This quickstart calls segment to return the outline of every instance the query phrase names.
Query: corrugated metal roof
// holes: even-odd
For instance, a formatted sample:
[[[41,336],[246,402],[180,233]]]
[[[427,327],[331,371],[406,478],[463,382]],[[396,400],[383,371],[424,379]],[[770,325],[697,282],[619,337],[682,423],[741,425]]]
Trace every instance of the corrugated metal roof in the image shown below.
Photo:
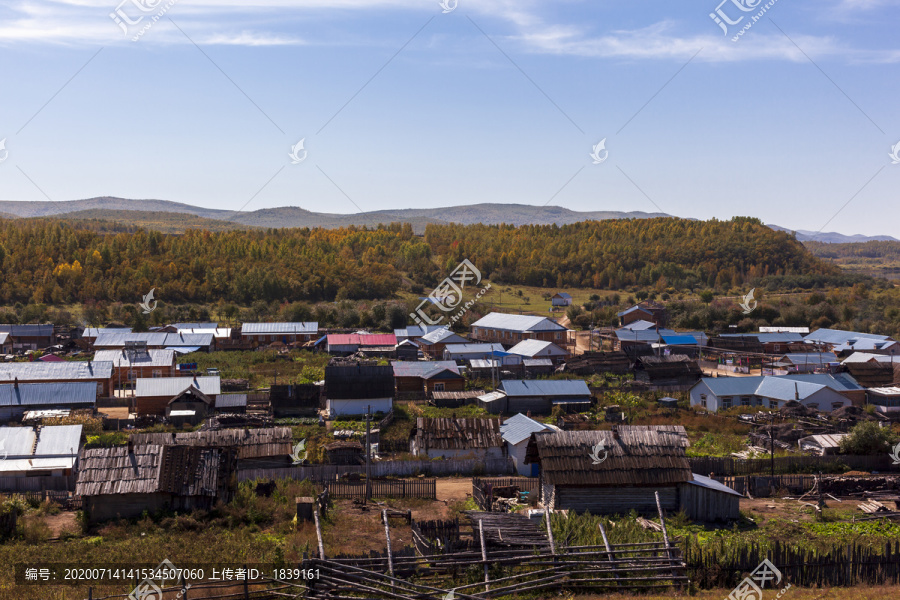
[[[0,381],[10,382],[18,378],[19,381],[51,380],[91,380],[108,379],[112,377],[113,369],[113,363],[106,361],[75,361],[53,362],[36,361],[26,362],[0,363]]]
[[[498,329],[521,332],[536,331],[564,331],[567,329],[547,317],[498,313],[492,312],[477,321],[470,326],[475,327],[480,327],[494,329]]]
[[[131,333],[133,329],[129,327],[123,328],[116,328],[94,327],[86,327],[82,333],[82,337],[87,337],[96,338],[101,333]]]
[[[79,449],[82,431],[82,425],[45,426],[41,427],[34,456],[48,455],[69,454],[77,454]]]
[[[886,355],[862,352],[855,352],[841,362],[844,364],[849,363],[857,363],[878,362],[891,363],[896,362],[900,365],[900,359],[895,359],[890,355]]]
[[[836,448],[840,446],[840,441],[849,434],[844,433],[840,434],[820,434],[808,436],[798,439],[798,443],[801,447],[805,444],[813,444],[822,448]]]
[[[849,350],[883,350],[896,344],[896,342],[889,340],[861,339],[856,339],[843,344],[835,345],[834,348],[836,351],[843,352]]]
[[[458,374],[459,369],[455,361],[391,361],[394,377],[425,377],[430,374],[448,369]]]
[[[9,333],[14,337],[49,337],[53,335],[54,326],[50,324],[0,324],[0,331]]]
[[[762,326],[758,328],[760,333],[780,333],[785,332],[805,334],[809,334],[809,327],[796,327],[774,326]]]
[[[218,322],[193,322],[191,323],[174,323],[169,325],[177,330],[184,329],[218,329]]]
[[[29,427],[0,427],[0,456],[5,452],[7,457],[16,456],[32,456],[36,437],[34,430]]]
[[[513,397],[528,396],[538,396],[542,397],[555,396],[564,396],[569,397],[578,396],[590,398],[591,394],[585,380],[503,380],[498,388],[505,392],[509,396]]]
[[[171,377],[149,378],[136,378],[135,397],[173,397],[193,386],[197,387],[201,392],[207,395],[217,395],[221,393],[219,376],[200,376],[196,377]]]
[[[211,334],[216,338],[231,338],[231,328],[178,328],[178,333],[205,334]]]
[[[45,383],[20,383],[16,389],[15,384],[0,384],[0,406],[60,406],[91,405],[95,404],[97,396],[97,384],[92,382],[49,382]]]
[[[555,294],[554,293],[554,297],[558,296],[559,297],[570,300],[573,299],[571,295],[565,292],[559,292]]]
[[[835,362],[838,360],[835,354],[831,352],[824,352],[822,353],[789,353],[782,355],[781,359],[790,361],[793,365],[806,364],[826,364],[830,362]]]
[[[804,387],[811,384],[821,387],[828,387],[837,392],[863,390],[853,378],[846,374],[833,375],[829,374],[794,374],[796,375],[772,376],[728,377],[709,378],[704,376],[701,381],[705,383],[716,396],[755,395],[777,398],[781,398],[785,390],[790,389],[790,399],[794,399],[794,382],[800,384],[801,397],[805,397],[804,390],[808,390],[806,396],[819,390]],[[765,396],[769,393],[776,393],[780,395]],[[765,386],[762,391],[758,392],[763,385]]]
[[[436,330],[446,328],[442,325],[426,325],[422,326],[418,325],[412,325],[402,329],[394,329],[394,333],[397,338],[408,338],[419,337]]]
[[[825,385],[818,384],[800,381],[791,381],[776,377],[765,377],[756,390],[754,394],[762,397],[786,401],[797,399],[796,396],[799,395],[799,399],[803,400],[825,388]]]
[[[242,335],[247,334],[257,335],[302,334],[316,334],[318,331],[318,322],[274,322],[270,323],[243,323],[241,330]]]
[[[727,338],[734,338],[738,339],[745,338],[751,338],[755,339],[760,343],[786,343],[801,342],[805,340],[802,335],[798,333],[782,332],[784,333],[748,333],[722,334],[718,337]]]
[[[698,344],[698,340],[694,337],[690,335],[685,335],[679,334],[677,335],[665,335],[661,336],[664,343],[668,345],[694,345]]]
[[[477,399],[482,402],[487,403],[497,401],[506,398],[506,394],[500,391],[494,391],[477,396]]]
[[[656,324],[652,322],[644,320],[638,320],[622,327],[621,329],[634,330],[644,330],[656,328]]]
[[[187,346],[208,347],[214,342],[214,336],[210,333],[198,333],[194,334],[153,332],[133,333],[111,333],[112,329],[99,334],[94,343],[95,347],[124,347],[127,342],[146,342],[147,346],[156,347],[183,347]]]
[[[465,343],[469,341],[448,329],[443,328],[423,335],[419,338],[419,342],[423,344],[448,343]]]
[[[247,404],[247,394],[221,394],[216,397],[215,406],[216,409],[222,408],[245,407]]]
[[[720,483],[708,477],[694,473],[692,474],[693,480],[688,482],[689,484],[698,486],[740,497],[743,497],[743,495]]]
[[[500,424],[500,433],[505,442],[515,445],[525,440],[529,439],[532,433],[543,431],[550,431],[549,427],[530,418],[525,415],[519,413]]]
[[[641,311],[650,314],[650,311],[644,308],[637,306],[633,306],[625,310],[618,312],[616,316],[621,317],[630,314],[637,311]]]
[[[145,353],[131,353],[134,358],[133,366],[138,367],[171,367],[175,361],[175,351],[171,349],[150,349]],[[112,362],[115,367],[131,367],[132,363],[129,359],[129,354],[123,350],[100,350],[95,352],[94,359],[97,361],[105,361]]]
[[[466,344],[448,344],[445,348],[446,351],[452,354],[465,354],[470,353],[475,354],[479,353],[504,352],[502,344],[496,343],[470,343]]]
[[[821,328],[805,336],[805,340],[830,344],[845,344],[853,340],[867,339],[878,340],[887,340],[890,336],[864,333],[835,329],[829,329]]]
[[[397,343],[396,336],[392,334],[327,334],[327,344],[330,346],[340,346],[344,345],[353,346],[396,346]]]
[[[891,396],[900,395],[900,386],[889,386],[885,387],[879,387],[869,388],[868,391],[880,395]]]
[[[546,355],[555,356],[565,355],[567,352],[552,342],[535,339],[528,339],[520,342],[508,350],[509,353],[532,357],[544,351]]]
[[[551,359],[547,358],[526,358],[522,360],[524,367],[552,367],[553,363]]]

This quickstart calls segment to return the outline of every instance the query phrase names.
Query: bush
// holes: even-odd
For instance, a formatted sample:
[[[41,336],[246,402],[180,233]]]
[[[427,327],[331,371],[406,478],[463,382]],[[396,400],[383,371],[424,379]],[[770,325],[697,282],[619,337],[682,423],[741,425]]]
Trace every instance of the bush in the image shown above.
[[[883,428],[874,422],[861,422],[852,428],[848,436],[842,439],[840,443],[840,452],[844,454],[865,455],[875,455],[888,452],[891,445],[896,442],[896,438],[889,428]]]

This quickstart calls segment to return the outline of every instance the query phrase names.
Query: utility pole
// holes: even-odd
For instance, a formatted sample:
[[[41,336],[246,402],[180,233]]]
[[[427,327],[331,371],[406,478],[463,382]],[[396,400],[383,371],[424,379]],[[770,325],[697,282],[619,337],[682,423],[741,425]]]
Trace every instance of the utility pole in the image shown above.
[[[371,493],[370,476],[371,449],[370,436],[370,421],[371,405],[368,405],[366,415],[366,437],[365,441],[366,445],[366,486],[365,501],[369,502]]]
[[[770,432],[769,430],[770,438],[770,473],[772,480],[772,485],[774,485],[774,412],[770,412]]]

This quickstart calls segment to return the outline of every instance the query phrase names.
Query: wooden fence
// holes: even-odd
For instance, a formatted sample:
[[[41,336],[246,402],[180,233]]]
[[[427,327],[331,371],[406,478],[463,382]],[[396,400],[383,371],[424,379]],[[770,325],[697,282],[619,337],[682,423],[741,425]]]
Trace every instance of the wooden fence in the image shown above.
[[[25,477],[0,477],[0,493],[21,492],[39,492],[43,490],[54,491],[61,491],[74,490],[75,486],[75,475],[67,476],[47,476]]]
[[[690,579],[703,589],[722,587],[730,588],[739,583],[743,573],[753,572],[767,557],[781,571],[784,581],[794,586],[828,588],[861,585],[900,585],[900,542],[890,542],[879,548],[864,544],[833,547],[826,551],[818,551],[811,547],[790,547],[776,541],[768,551],[756,545],[749,545],[739,549],[730,548],[726,551],[715,547],[701,547],[696,544],[688,544],[683,554]]]
[[[518,477],[506,478],[485,478],[475,477],[472,481],[472,485],[473,489],[472,494],[475,501],[482,510],[491,512],[494,497],[492,492],[493,488],[500,487],[508,487],[515,486],[519,488],[519,491],[529,493],[529,498],[536,498],[539,494],[539,480],[536,478]]]
[[[891,457],[886,453],[882,455],[866,456],[846,455],[824,456],[800,456],[778,457],[774,458],[774,469],[776,474],[804,473],[808,474],[823,473],[841,473],[847,470],[871,471],[900,473],[900,465],[893,465]],[[771,463],[769,458],[751,459],[740,459],[724,457],[688,457],[693,472],[704,475],[726,476],[765,475],[770,473]]]
[[[56,503],[69,510],[79,510],[82,506],[82,500],[81,496],[76,496],[72,493],[64,491],[59,491],[46,490],[42,491],[2,492],[0,492],[0,501],[16,496],[24,497],[26,501],[35,502],[42,502],[48,500]]]
[[[176,600],[209,599],[213,598],[217,600],[282,600],[286,598],[303,598],[306,590],[306,584],[296,581],[283,581],[267,578],[262,578],[249,582],[236,581],[224,582],[198,582],[182,581],[180,585],[161,589],[162,596],[151,592],[147,597],[160,600]],[[94,595],[93,588],[89,587],[87,600],[133,600],[135,596],[134,591],[100,597]]]
[[[378,461],[370,465],[371,478],[419,476],[421,474],[432,476],[475,475],[507,475],[515,472],[511,459],[489,459],[481,461],[470,459],[402,461]],[[310,479],[314,481],[330,481],[352,473],[365,474],[366,466],[318,465],[279,468],[245,469],[238,472],[239,481],[259,479]]]
[[[436,499],[436,479],[423,480],[415,480],[372,480],[369,484],[371,488],[371,497],[380,498],[411,498]],[[330,482],[322,482],[327,488],[330,497],[343,499],[364,498],[366,494],[366,482],[328,481]]]

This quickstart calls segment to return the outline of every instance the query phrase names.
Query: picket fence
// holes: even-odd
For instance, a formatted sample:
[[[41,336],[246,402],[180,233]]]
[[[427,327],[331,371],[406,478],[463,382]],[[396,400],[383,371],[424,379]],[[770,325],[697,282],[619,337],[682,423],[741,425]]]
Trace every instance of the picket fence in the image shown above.
[[[436,500],[436,479],[417,480],[374,480],[370,482],[371,496],[377,498],[418,498]],[[330,497],[344,499],[364,498],[366,494],[366,482],[329,481],[324,483],[327,487]]]
[[[437,476],[508,475],[514,473],[514,467],[510,458],[481,460],[469,459],[402,461],[380,461],[370,464],[370,474],[371,478],[396,477],[406,477],[422,475]],[[366,473],[366,466],[320,465],[278,468],[248,469],[238,471],[238,481],[245,481],[259,479],[286,479],[324,481],[337,479],[346,474],[358,473],[362,475]]]

